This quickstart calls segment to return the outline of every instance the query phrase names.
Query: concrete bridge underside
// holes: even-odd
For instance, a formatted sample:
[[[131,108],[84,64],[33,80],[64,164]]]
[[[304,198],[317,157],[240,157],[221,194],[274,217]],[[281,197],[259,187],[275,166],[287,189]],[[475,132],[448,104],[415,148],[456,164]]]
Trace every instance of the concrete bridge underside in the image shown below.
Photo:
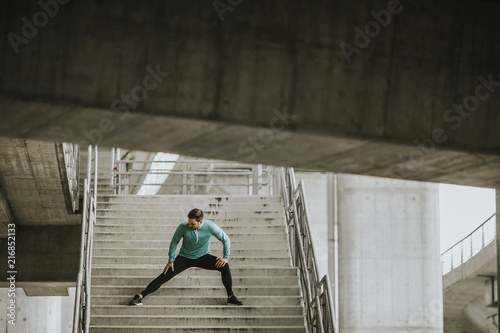
[[[433,2],[403,1],[245,1],[225,11],[211,2],[150,1],[142,3],[116,0],[103,2],[88,1],[59,4],[56,13],[29,38],[29,23],[40,19],[41,6],[33,1],[9,2],[2,14],[5,23],[0,30],[5,36],[0,54],[0,105],[2,117],[0,132],[2,136],[118,146],[140,150],[165,151],[187,155],[268,164],[276,164],[338,172],[491,187],[500,185],[500,112],[500,67],[497,61],[500,49],[496,34],[500,27],[498,1],[460,1],[442,0]],[[350,50],[357,45],[357,51],[346,58],[340,45]]]
[[[162,151],[192,156],[298,167],[305,169],[500,188],[500,73],[498,41],[500,2],[488,0],[439,0],[432,2],[402,0],[272,1],[216,1],[226,6],[215,9],[212,1],[65,1],[45,1],[52,6],[44,23],[43,9],[37,1],[22,0],[6,2],[1,13],[0,35],[6,36],[0,45],[0,136],[56,142],[88,143],[146,151]],[[77,265],[62,273],[55,271],[61,281],[70,281]],[[38,281],[50,278],[30,271],[25,281]],[[341,46],[353,52],[346,58]],[[39,234],[33,227],[27,231]]]

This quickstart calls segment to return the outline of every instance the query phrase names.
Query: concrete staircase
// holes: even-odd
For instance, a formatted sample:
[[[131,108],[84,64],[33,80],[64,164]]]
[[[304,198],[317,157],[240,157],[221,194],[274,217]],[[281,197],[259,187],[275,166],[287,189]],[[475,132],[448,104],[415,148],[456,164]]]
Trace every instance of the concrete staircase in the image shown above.
[[[92,266],[91,332],[302,332],[306,332],[297,269],[292,268],[281,198],[277,196],[199,196],[177,195],[159,196],[111,195],[105,184],[99,181],[98,215],[94,235]],[[231,257],[229,261],[233,279],[233,291],[245,305],[239,306],[226,304],[227,297],[219,272],[193,268],[187,270],[162,285],[160,289],[144,298],[142,306],[127,306],[130,299],[161,273],[168,260],[168,248],[172,235],[179,223],[188,219],[186,215],[190,208],[199,208],[205,211],[205,218],[212,220],[228,234],[231,240]],[[222,243],[212,236],[211,253],[222,257]],[[206,205],[197,204],[203,201]]]

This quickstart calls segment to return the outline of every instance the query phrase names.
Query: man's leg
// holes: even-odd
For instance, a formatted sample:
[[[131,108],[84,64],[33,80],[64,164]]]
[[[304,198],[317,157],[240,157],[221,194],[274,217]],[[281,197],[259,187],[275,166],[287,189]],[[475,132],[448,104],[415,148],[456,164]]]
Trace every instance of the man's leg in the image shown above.
[[[140,294],[143,298],[147,295],[159,289],[162,284],[168,281],[181,272],[188,268],[193,267],[194,260],[186,258],[181,256],[176,256],[174,263],[174,272],[170,268],[167,273],[163,274],[163,272],[156,278],[152,281],[149,284],[142,292],[141,290]]]
[[[195,260],[194,266],[210,270],[218,270],[221,274],[222,281],[227,291],[228,297],[233,295],[232,284],[232,278],[228,262],[221,268],[216,267],[217,257],[211,254],[207,254]]]

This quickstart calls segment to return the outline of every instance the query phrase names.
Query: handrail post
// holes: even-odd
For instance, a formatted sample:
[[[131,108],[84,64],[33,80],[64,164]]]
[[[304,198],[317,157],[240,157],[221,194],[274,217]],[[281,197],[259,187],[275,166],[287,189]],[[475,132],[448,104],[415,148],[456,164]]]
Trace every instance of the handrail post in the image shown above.
[[[470,257],[474,256],[473,255],[473,237],[471,237],[470,240],[471,244],[470,245]]]
[[[92,255],[93,229],[96,219],[96,206],[97,194],[98,172],[98,150],[97,145],[92,151],[92,146],[88,146],[87,177],[84,182],[84,195],[82,215],[82,228],[80,258],[80,265],[77,277],[77,284],[75,294],[75,300],[73,324],[73,333],[89,333],[91,292],[91,275]],[[92,175],[92,165],[94,173]]]
[[[303,295],[303,303],[306,309],[306,313],[307,327],[309,332],[326,332],[331,333],[332,328],[338,333],[337,326],[336,313],[332,298],[332,294],[330,289],[328,275],[319,281],[315,254],[312,242],[311,230],[307,207],[307,200],[304,188],[304,184],[302,180],[297,187],[293,168],[274,167],[269,175],[273,177],[273,181],[267,181],[272,185],[271,193],[281,195],[283,199],[287,224],[289,246],[292,259],[293,265],[299,268],[300,274],[299,284]],[[325,308],[322,307],[319,295],[325,302]],[[322,314],[323,309],[329,313]],[[322,284],[325,290],[321,291]],[[325,280],[327,285],[325,289]]]
[[[98,181],[98,148],[99,147],[95,146],[95,150],[94,152],[95,156],[94,171],[94,194],[93,196],[96,201],[97,197]]]
[[[113,187],[114,173],[115,155],[115,148],[112,148],[111,151],[111,160],[110,177],[110,186]]]
[[[263,165],[260,164],[256,165],[252,165],[252,195],[259,195],[259,189],[261,185],[262,179],[262,166]]]
[[[117,194],[121,194],[121,186],[122,178],[121,174],[122,170],[121,155],[121,153],[120,148],[117,148],[116,151],[117,156],[116,157],[117,169],[118,173],[117,178]]]
[[[489,240],[488,244],[486,243],[484,231],[486,224],[490,222],[497,215],[494,213],[480,225],[469,234],[457,242],[445,251],[442,254],[442,262],[446,262],[445,256],[449,255],[450,259],[450,271],[459,266],[454,266],[454,252],[460,245],[460,265],[462,264],[469,259],[474,255],[474,242],[473,238],[480,229],[481,235],[481,248],[477,250],[479,251],[489,244],[493,240]],[[464,245],[470,238],[470,258],[464,258]],[[495,233],[495,237],[492,238],[496,240],[496,230]],[[445,274],[444,269],[442,274]]]
[[[484,223],[481,228],[482,232],[482,246],[484,249],[485,245],[484,230]]]
[[[463,262],[464,259],[463,254],[463,241],[461,244],[461,262],[459,263],[463,264],[464,260]]]

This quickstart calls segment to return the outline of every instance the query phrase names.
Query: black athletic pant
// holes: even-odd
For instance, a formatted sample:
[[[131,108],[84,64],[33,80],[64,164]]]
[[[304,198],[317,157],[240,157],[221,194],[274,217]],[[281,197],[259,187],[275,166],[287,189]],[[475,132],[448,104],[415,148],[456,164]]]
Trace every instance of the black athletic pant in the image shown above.
[[[187,269],[193,267],[198,267],[210,270],[217,270],[221,272],[222,281],[229,297],[233,294],[232,287],[232,279],[228,262],[223,267],[217,268],[215,265],[217,261],[217,257],[211,254],[207,254],[197,259],[191,259],[181,256],[176,256],[174,263],[174,271],[169,268],[168,272],[163,275],[163,271],[157,278],[150,282],[146,289],[141,292],[143,298],[147,295],[159,289],[162,284],[168,281],[178,274]]]

